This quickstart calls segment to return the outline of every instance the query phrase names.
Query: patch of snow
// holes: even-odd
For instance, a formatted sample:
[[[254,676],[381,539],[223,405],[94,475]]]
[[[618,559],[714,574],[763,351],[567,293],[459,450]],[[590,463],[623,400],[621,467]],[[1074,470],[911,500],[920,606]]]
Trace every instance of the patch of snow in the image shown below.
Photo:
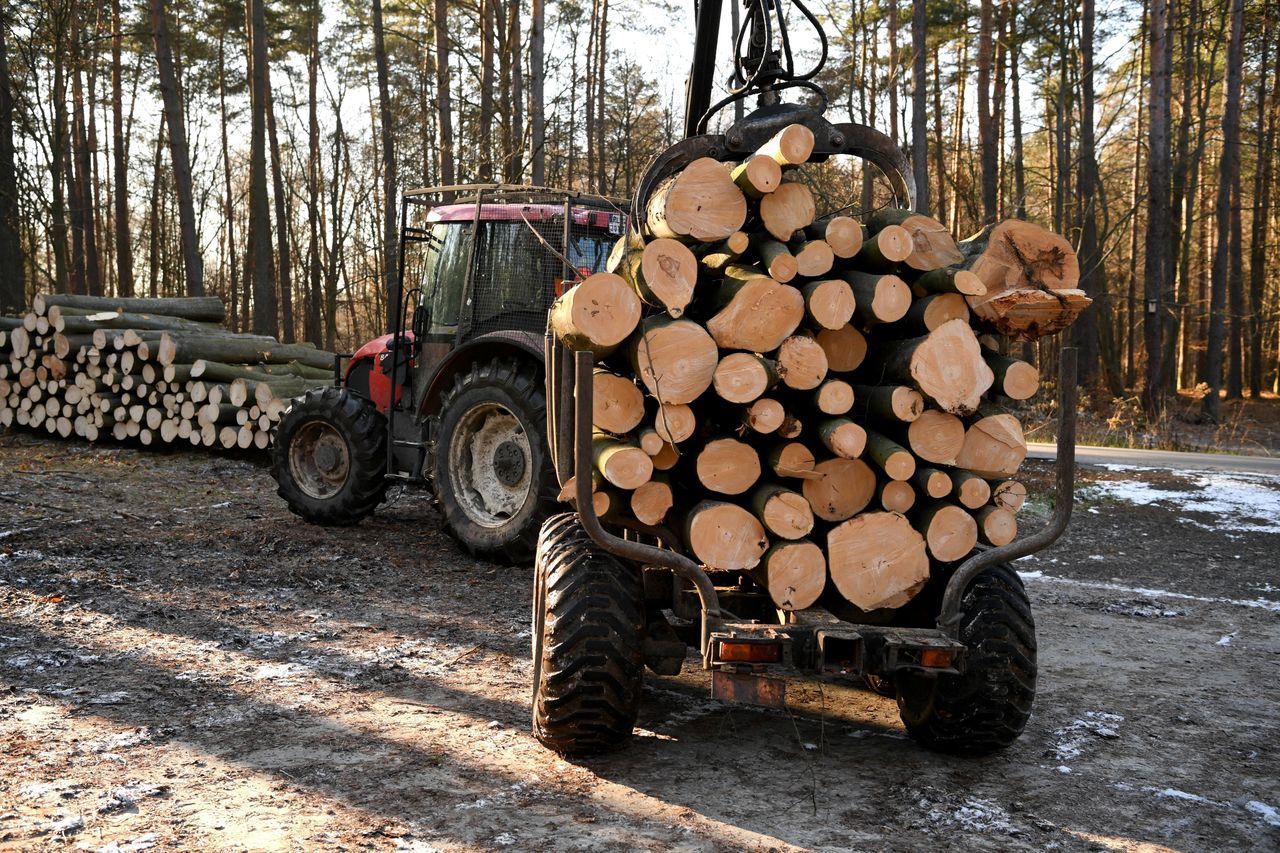
[[[1071,767],[1064,765],[1060,765],[1055,768],[1058,773],[1065,774],[1069,774],[1073,772],[1073,770]]]
[[[1025,580],[1038,580],[1087,588],[1124,593],[1142,596],[1219,604],[1267,610],[1273,612],[1280,612],[1280,601],[1259,598],[1255,599],[1234,599],[1218,597],[1206,597],[1158,589],[1125,586],[1117,583],[1091,581],[1047,575],[1040,572],[1019,572],[1019,576]]]
[[[91,705],[117,705],[126,703],[132,698],[130,693],[123,691],[113,691],[89,698],[86,702]]]
[[[509,833],[502,833],[494,838],[494,843],[500,846],[511,846],[517,842],[517,838],[513,835]]]
[[[1086,497],[1095,499],[1101,497],[1138,505],[1162,505],[1181,513],[1210,514],[1216,517],[1209,524],[1190,518],[1183,519],[1208,530],[1228,530],[1250,533],[1280,533],[1280,479],[1272,476],[1222,472],[1183,472],[1191,487],[1184,489],[1166,489],[1147,482],[1132,480],[1106,481],[1094,483],[1082,490]]]
[[[1209,799],[1202,796],[1171,788],[1167,788],[1154,791],[1156,798],[1175,799],[1205,805],[1222,806],[1223,804]]]
[[[0,531],[0,540],[19,534],[38,530],[34,527],[29,527],[25,528],[21,528],[5,531]]]
[[[85,746],[93,753],[107,753],[118,749],[127,748],[151,742],[151,732],[147,727],[121,732],[91,741]]]
[[[1280,812],[1274,807],[1259,801],[1248,801],[1243,807],[1248,811],[1259,816],[1267,824],[1274,827],[1280,827]]]
[[[481,798],[468,803],[462,803],[455,805],[455,810],[460,811],[464,811],[487,808],[490,804],[490,800],[485,798]]]
[[[1049,747],[1050,754],[1062,761],[1071,760],[1080,757],[1084,750],[1085,745],[1095,738],[1111,740],[1120,738],[1116,727],[1124,720],[1123,716],[1102,711],[1087,711],[1082,717],[1055,731],[1054,736],[1055,740]]]
[[[134,853],[152,848],[158,844],[158,835],[154,833],[147,833],[124,843],[112,842],[97,849],[97,853]]]
[[[307,668],[298,664],[289,662],[278,664],[260,666],[250,677],[254,680],[287,679],[296,677],[307,672]]]
[[[51,824],[49,831],[60,834],[73,833],[78,832],[84,828],[85,824],[84,819],[79,815],[71,815]]]
[[[1221,637],[1216,643],[1217,646],[1228,646],[1232,645],[1233,638],[1240,632],[1234,631]]]
[[[1024,831],[1015,825],[1011,816],[1003,807],[990,800],[953,794],[931,787],[926,787],[910,796],[924,812],[924,818],[928,823],[948,827],[957,827],[966,831],[985,833],[991,832],[1014,835]]]
[[[23,788],[21,793],[24,797],[32,799],[39,799],[52,794],[65,799],[76,797],[85,786],[81,783],[70,780],[62,779],[41,783],[32,783]]]
[[[7,562],[20,563],[18,562],[41,561],[46,560],[46,556],[43,552],[36,550],[16,550],[9,553],[0,552],[0,565]]]

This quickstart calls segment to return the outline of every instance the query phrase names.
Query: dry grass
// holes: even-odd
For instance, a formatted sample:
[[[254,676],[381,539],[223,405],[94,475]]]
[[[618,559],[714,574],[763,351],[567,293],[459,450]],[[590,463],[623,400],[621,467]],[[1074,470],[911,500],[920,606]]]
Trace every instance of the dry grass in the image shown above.
[[[1086,445],[1176,451],[1233,453],[1268,456],[1280,455],[1280,396],[1266,392],[1258,399],[1223,400],[1221,422],[1215,423],[1202,416],[1202,406],[1206,388],[1182,389],[1156,420],[1145,417],[1138,395],[1115,398],[1099,397],[1085,389],[1081,390],[1078,426],[1078,443]],[[1036,401],[1019,411],[1029,442],[1052,442],[1056,440],[1056,389],[1046,383]]]

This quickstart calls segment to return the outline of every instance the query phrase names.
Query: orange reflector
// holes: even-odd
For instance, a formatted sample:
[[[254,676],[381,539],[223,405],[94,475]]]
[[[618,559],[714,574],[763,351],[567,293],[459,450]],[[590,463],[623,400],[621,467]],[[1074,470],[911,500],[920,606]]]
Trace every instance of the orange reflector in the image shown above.
[[[953,661],[954,653],[951,649],[923,649],[920,654],[920,662],[923,667],[932,668],[946,668],[951,666]]]
[[[743,642],[721,641],[719,645],[719,659],[724,662],[757,663],[779,663],[782,659],[782,647],[780,643]]]

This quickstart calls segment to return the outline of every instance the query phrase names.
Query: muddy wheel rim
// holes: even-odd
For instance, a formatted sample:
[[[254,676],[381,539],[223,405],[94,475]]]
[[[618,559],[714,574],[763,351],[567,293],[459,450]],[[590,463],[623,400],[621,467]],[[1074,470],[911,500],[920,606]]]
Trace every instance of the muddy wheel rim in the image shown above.
[[[450,470],[458,503],[472,521],[486,528],[499,528],[508,523],[525,505],[532,482],[532,453],[529,439],[521,422],[510,410],[500,404],[489,401],[474,405],[461,416],[450,442]]]
[[[330,498],[341,490],[346,483],[350,472],[350,451],[345,440],[335,427],[326,422],[317,420],[305,423],[296,432],[290,445],[289,458],[291,471],[296,484],[310,497],[321,500]]]

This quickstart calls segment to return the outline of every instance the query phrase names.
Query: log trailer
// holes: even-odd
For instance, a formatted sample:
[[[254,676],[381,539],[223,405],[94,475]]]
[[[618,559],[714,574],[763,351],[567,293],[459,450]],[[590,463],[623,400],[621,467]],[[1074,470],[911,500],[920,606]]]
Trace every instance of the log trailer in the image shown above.
[[[794,69],[780,0],[747,0],[729,97],[709,104],[721,0],[701,0],[686,106],[686,138],[654,159],[634,191],[628,238],[638,259],[673,235],[697,256],[697,294],[657,291],[637,262],[615,268],[640,298],[635,314],[612,328],[568,295],[553,306],[546,334],[548,432],[555,473],[572,510],[551,516],[542,527],[535,563],[532,724],[535,737],[555,752],[577,756],[616,748],[630,737],[638,713],[644,670],[676,675],[694,649],[718,699],[779,707],[785,702],[785,675],[854,680],[895,699],[908,734],[930,749],[979,756],[1008,746],[1023,732],[1036,690],[1036,641],[1030,603],[1011,561],[1051,545],[1068,526],[1073,500],[1076,383],[1074,350],[1063,349],[1058,380],[1058,448],[1054,513],[1044,529],[1018,538],[978,526],[970,538],[929,535],[927,558],[921,529],[951,510],[968,525],[993,516],[999,507],[957,503],[966,484],[987,489],[992,473],[979,477],[951,462],[912,480],[913,453],[843,418],[821,419],[803,454],[829,453],[820,482],[852,469],[869,478],[870,489],[849,506],[838,488],[811,487],[814,454],[788,468],[770,439],[816,425],[760,426],[742,404],[771,387],[770,397],[824,412],[849,411],[815,397],[820,386],[778,379],[788,365],[778,337],[753,346],[716,322],[734,312],[738,295],[755,286],[750,309],[729,318],[758,330],[804,291],[809,316],[787,341],[811,352],[830,326],[815,312],[815,278],[801,289],[778,283],[796,272],[774,262],[798,259],[814,236],[771,224],[763,200],[780,186],[771,162],[753,178],[752,162],[764,158],[788,165],[854,156],[875,165],[888,181],[901,215],[910,210],[914,188],[905,155],[890,139],[868,127],[825,120],[826,94],[812,81],[822,63],[802,74]],[[882,407],[897,406],[897,388],[967,433],[979,418],[980,397],[999,375],[999,392],[1015,396],[1011,360],[981,354],[965,313],[920,340],[962,331],[984,381],[970,399],[939,404],[944,389],[910,388],[916,365],[883,384],[896,365],[873,366],[874,377],[851,366],[834,387],[863,380],[857,395],[885,392]],[[867,276],[856,265],[887,265],[889,227],[869,225],[871,251],[847,256],[844,281],[867,292],[856,340],[909,354],[890,319],[935,328],[925,316],[906,318],[907,306],[879,307],[880,293],[906,289],[893,275]],[[643,419],[619,436],[600,426],[616,396],[614,376],[648,388]],[[800,607],[789,601],[787,546],[818,554],[818,582]],[[715,212],[713,184],[729,188],[721,198],[749,201],[723,224],[672,213],[683,180],[691,200],[683,211]],[[920,304],[928,291],[961,290],[954,270],[923,266],[909,272]],[[663,475],[671,517],[655,524],[643,521],[640,485]],[[917,575],[904,601],[875,588],[907,549]],[[709,120],[735,100],[758,95],[759,108],[720,133],[708,133]],[[910,549],[884,546],[855,525],[870,517],[917,541]],[[941,499],[907,521],[890,486]],[[836,540],[863,561],[844,577],[865,599],[836,586]],[[720,369],[737,357],[744,366],[725,373],[762,377],[742,399]],[[768,518],[770,496],[801,493],[793,515]],[[788,162],[785,137],[796,129],[813,147]],[[618,284],[596,275],[575,294],[606,293]],[[781,103],[780,90],[803,88],[816,105]],[[1010,273],[1030,277],[1033,291],[1049,291],[1031,262]],[[674,270],[683,250],[668,245],[652,252]],[[678,436],[671,415],[690,412],[693,429]],[[821,27],[799,0],[792,5],[822,35]],[[748,269],[719,266],[738,252]],[[955,367],[944,358],[932,365],[940,376]],[[790,535],[784,529],[788,517],[806,525]],[[1053,310],[1076,310],[1050,293]],[[920,409],[899,416],[903,432]],[[695,383],[690,363],[707,361]],[[783,589],[772,587],[775,560]],[[876,511],[860,514],[875,494]],[[806,363],[790,364],[789,379]]]

